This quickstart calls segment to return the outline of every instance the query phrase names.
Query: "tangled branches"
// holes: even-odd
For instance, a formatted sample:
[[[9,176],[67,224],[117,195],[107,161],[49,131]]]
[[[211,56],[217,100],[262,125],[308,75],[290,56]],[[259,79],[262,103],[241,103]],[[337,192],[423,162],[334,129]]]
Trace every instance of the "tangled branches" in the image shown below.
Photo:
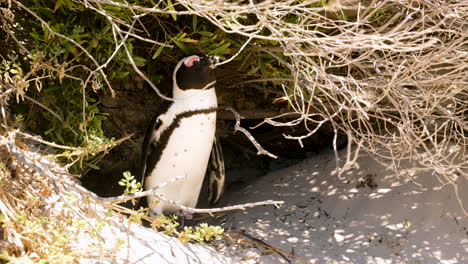
[[[443,185],[450,184],[456,189],[457,181],[468,180],[468,162],[466,158],[468,143],[468,48],[468,3],[464,1],[357,1],[349,0],[320,5],[318,1],[272,1],[223,3],[213,4],[207,1],[178,1],[185,7],[200,16],[205,17],[224,31],[245,36],[257,40],[277,40],[287,60],[275,57],[289,69],[295,81],[291,87],[285,87],[286,97],[293,107],[293,111],[302,115],[294,121],[282,122],[276,117],[264,121],[274,125],[296,125],[302,122],[311,127],[308,134],[296,137],[286,136],[299,141],[310,136],[324,123],[331,122],[336,131],[342,130],[359,148],[388,163],[396,170],[402,161],[416,161],[421,167],[434,171]],[[278,49],[262,45],[261,50],[274,56]],[[255,23],[245,24],[245,17],[256,17]]]

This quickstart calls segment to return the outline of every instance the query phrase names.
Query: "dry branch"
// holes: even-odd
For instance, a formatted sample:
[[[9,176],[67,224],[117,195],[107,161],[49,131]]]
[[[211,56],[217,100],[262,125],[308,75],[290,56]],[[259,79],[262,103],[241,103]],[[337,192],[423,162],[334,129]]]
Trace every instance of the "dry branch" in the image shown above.
[[[232,108],[228,107],[224,109],[231,111],[234,115],[236,120],[236,122],[234,130],[242,132],[257,149],[257,155],[266,155],[272,158],[277,158],[277,156],[265,150],[255,139],[248,130],[245,129],[240,126],[240,121],[241,117],[240,117],[239,113]]]

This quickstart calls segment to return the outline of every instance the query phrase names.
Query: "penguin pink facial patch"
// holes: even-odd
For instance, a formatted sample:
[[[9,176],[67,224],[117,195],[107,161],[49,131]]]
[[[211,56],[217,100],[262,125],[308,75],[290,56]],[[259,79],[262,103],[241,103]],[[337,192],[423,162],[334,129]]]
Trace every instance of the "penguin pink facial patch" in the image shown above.
[[[197,61],[201,60],[200,59],[200,57],[196,56],[194,56],[192,57],[185,62],[185,65],[188,67],[192,67],[194,62]]]

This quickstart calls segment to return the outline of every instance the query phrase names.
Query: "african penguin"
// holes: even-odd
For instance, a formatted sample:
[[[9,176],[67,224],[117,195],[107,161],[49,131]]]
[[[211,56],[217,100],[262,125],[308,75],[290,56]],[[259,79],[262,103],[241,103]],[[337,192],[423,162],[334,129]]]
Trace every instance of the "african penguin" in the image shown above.
[[[217,100],[214,86],[216,81],[212,66],[215,62],[209,57],[193,55],[182,59],[177,64],[173,73],[173,101],[165,101],[158,113],[144,140],[142,164],[144,180],[145,191],[179,176],[185,177],[156,190],[155,192],[165,198],[177,202],[182,205],[195,208],[199,196],[212,148],[215,135],[216,122]],[[175,213],[179,211],[177,207],[154,196],[148,196],[147,199],[150,210],[150,215],[159,215]]]

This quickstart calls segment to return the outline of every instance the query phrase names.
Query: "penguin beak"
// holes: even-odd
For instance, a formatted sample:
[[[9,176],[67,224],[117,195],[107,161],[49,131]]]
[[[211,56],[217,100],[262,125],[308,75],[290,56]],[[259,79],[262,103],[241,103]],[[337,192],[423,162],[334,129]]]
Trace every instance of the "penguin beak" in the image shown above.
[[[215,69],[216,68],[218,63],[219,63],[219,57],[215,56],[209,56],[208,59],[210,63],[210,66],[208,66],[212,69]]]

